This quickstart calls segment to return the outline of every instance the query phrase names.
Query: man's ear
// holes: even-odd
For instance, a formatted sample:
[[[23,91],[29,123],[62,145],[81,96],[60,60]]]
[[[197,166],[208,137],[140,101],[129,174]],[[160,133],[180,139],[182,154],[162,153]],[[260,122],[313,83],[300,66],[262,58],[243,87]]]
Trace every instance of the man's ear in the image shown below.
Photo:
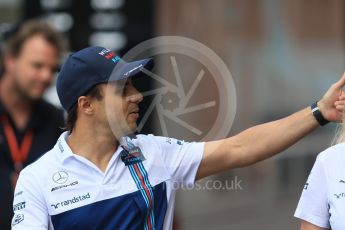
[[[4,69],[8,72],[12,72],[12,70],[16,67],[14,67],[15,65],[16,57],[12,56],[14,55],[9,54],[5,54],[4,57],[3,62],[4,60],[3,65],[4,63]]]
[[[82,96],[78,98],[78,107],[81,112],[87,115],[90,115],[94,113],[94,108],[90,98],[86,96]]]

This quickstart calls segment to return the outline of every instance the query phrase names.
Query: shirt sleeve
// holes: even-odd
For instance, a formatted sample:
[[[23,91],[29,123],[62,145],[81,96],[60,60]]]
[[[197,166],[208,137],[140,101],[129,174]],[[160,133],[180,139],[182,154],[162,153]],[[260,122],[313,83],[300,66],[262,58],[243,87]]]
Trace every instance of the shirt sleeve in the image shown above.
[[[48,229],[49,225],[49,219],[48,212],[45,205],[44,198],[39,190],[37,186],[38,181],[35,181],[34,176],[28,173],[24,170],[20,173],[15,190],[13,207],[14,215],[12,221],[12,230],[44,230]]]
[[[163,160],[166,167],[174,181],[180,184],[190,186],[192,187],[195,183],[195,178],[203,155],[204,149],[204,142],[187,142],[180,140],[172,138],[162,137],[154,137],[160,148],[160,152],[162,155]]]
[[[320,227],[325,228],[330,228],[330,224],[329,221],[330,217],[329,210],[329,205],[327,193],[327,179],[324,167],[322,161],[322,159],[319,154],[306,183],[298,204],[297,208],[295,212],[295,217],[299,218]]]

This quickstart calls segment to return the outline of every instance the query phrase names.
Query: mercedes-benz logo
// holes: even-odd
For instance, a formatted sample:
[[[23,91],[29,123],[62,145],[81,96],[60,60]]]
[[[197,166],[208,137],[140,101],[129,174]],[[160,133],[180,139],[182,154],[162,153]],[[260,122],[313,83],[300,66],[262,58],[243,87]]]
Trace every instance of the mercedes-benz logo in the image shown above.
[[[63,171],[59,171],[59,172],[54,173],[52,178],[54,182],[59,184],[63,184],[67,182],[69,176],[67,172]]]

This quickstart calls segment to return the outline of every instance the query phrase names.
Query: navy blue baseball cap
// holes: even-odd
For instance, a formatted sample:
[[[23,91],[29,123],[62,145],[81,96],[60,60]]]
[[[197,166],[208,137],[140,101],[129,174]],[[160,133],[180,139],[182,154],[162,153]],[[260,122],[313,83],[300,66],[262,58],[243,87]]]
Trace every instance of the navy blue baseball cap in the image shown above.
[[[63,65],[57,79],[57,93],[62,107],[67,111],[69,111],[77,101],[79,97],[83,95],[93,87],[98,84],[102,83],[106,83],[110,81],[116,81],[140,75],[142,68],[150,70],[153,68],[153,59],[146,59],[130,62],[126,62],[123,60],[112,51],[106,48],[97,46],[92,46],[81,50],[69,56]]]

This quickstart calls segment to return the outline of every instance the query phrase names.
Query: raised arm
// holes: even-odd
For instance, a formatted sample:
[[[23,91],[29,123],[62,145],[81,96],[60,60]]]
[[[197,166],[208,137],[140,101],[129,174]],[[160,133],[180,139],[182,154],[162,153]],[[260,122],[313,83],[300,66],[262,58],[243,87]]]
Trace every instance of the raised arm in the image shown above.
[[[311,108],[309,107],[302,110],[282,119],[260,125],[255,126],[244,131],[232,137],[216,141],[207,142],[205,145],[204,154],[198,170],[196,178],[197,180],[210,175],[234,168],[247,166],[268,158],[284,150],[292,145],[319,126],[319,125],[312,113]],[[340,101],[340,97],[345,94],[342,88],[345,84],[345,73],[340,80],[331,86],[322,99],[318,102],[318,106],[324,118],[333,122],[340,122],[342,117],[342,111],[344,108],[344,99]]]

